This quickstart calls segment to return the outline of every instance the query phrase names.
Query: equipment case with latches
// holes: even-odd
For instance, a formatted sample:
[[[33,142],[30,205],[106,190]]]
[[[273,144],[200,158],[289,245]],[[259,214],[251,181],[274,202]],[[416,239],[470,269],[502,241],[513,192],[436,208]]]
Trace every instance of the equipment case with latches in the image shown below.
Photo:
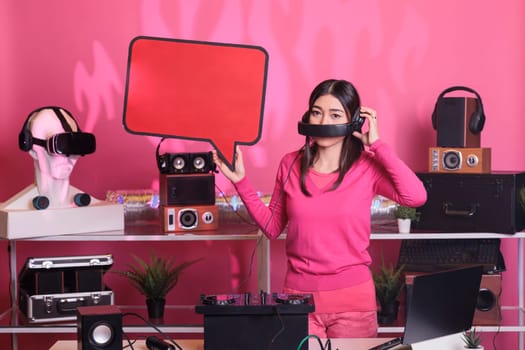
[[[482,174],[448,173],[417,173],[418,177],[422,180],[427,192],[427,201],[423,206],[418,208],[420,216],[418,221],[414,222],[414,229],[442,232],[490,232],[511,234],[525,229],[525,172],[501,172]]]
[[[112,255],[90,255],[86,256],[75,256],[28,258],[19,275],[19,308],[31,323],[76,320],[76,310],[77,306],[108,305],[113,304],[114,300],[113,292],[104,285],[103,276],[113,263]]]

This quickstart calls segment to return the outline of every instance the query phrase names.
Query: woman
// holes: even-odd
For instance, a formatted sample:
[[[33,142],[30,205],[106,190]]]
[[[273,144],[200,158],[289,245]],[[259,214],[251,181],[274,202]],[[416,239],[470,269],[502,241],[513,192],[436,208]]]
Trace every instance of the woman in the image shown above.
[[[376,337],[377,333],[377,322],[375,290],[370,269],[371,260],[368,250],[370,239],[370,208],[374,196],[382,195],[406,206],[421,206],[426,200],[426,192],[420,180],[395,154],[390,147],[379,139],[376,112],[372,109],[360,106],[359,95],[351,83],[343,80],[327,80],[320,83],[311,93],[308,110],[302,122],[320,126],[353,123],[352,131],[342,136],[307,136],[303,149],[284,155],[280,163],[272,196],[268,208],[261,200],[245,175],[244,165],[241,151],[237,149],[235,171],[231,171],[214,153],[214,159],[221,171],[234,185],[250,214],[267,237],[275,240],[287,226],[286,248],[287,258],[287,269],[284,288],[285,293],[310,293],[314,295],[315,311],[309,315],[309,333],[324,338]],[[368,121],[368,132],[362,133],[359,126],[354,125],[356,117]]]

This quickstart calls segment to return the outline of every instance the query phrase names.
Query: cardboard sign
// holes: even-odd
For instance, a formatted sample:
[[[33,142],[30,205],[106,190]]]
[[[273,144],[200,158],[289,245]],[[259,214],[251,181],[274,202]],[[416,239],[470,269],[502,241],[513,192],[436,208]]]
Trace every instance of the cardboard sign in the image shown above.
[[[240,144],[254,144],[259,140],[262,128],[268,56],[264,48],[252,46],[146,37],[137,37],[130,43],[126,85],[123,123],[126,130],[131,133],[205,141],[209,141],[217,150],[220,157],[233,169],[235,158],[235,145]]]

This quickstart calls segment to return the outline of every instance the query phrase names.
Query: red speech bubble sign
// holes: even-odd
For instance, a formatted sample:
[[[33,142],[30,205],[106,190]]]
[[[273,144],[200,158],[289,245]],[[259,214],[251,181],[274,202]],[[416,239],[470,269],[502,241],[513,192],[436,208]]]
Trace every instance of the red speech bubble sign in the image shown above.
[[[216,148],[220,157],[233,169],[235,160],[235,145],[240,144],[255,144],[261,135],[267,71],[268,54],[263,48],[254,46],[146,37],[141,36],[132,40],[129,51],[124,110],[124,126],[129,133],[208,141]]]

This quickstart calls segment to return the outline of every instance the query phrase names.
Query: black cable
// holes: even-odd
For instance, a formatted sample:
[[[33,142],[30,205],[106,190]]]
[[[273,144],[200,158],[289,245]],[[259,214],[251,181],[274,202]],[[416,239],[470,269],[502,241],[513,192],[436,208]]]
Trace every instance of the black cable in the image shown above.
[[[268,345],[268,350],[270,350],[272,347],[277,338],[284,332],[286,328],[283,320],[278,307],[276,306],[275,305],[274,309],[277,316],[280,322],[281,326],[281,327],[277,333],[273,336],[269,344]]]
[[[134,316],[140,319],[146,324],[154,329],[166,339],[168,339],[174,346],[180,350],[184,350],[183,349],[180,345],[179,346],[175,340],[161,330],[155,325],[140,315],[136,313],[130,312],[126,313],[123,313],[122,317],[127,316]]]
[[[230,201],[229,201],[224,193],[218,185],[216,184],[215,186],[218,192],[224,196],[222,197],[226,203],[239,218],[245,223],[251,226],[258,226],[253,222],[249,221],[249,219],[248,219],[239,213],[239,211],[235,209]]]
[[[123,335],[126,339],[128,343],[129,344],[125,346],[124,345],[122,349],[125,349],[129,347],[130,349],[134,350],[133,344],[135,344],[136,340],[131,341],[127,334],[122,330],[122,333]]]
[[[308,335],[302,339],[299,344],[296,350],[300,350],[305,343],[307,343],[310,338],[315,338],[318,342],[319,346],[321,350],[331,350],[331,341],[329,338],[323,346],[321,339],[316,335]]]

